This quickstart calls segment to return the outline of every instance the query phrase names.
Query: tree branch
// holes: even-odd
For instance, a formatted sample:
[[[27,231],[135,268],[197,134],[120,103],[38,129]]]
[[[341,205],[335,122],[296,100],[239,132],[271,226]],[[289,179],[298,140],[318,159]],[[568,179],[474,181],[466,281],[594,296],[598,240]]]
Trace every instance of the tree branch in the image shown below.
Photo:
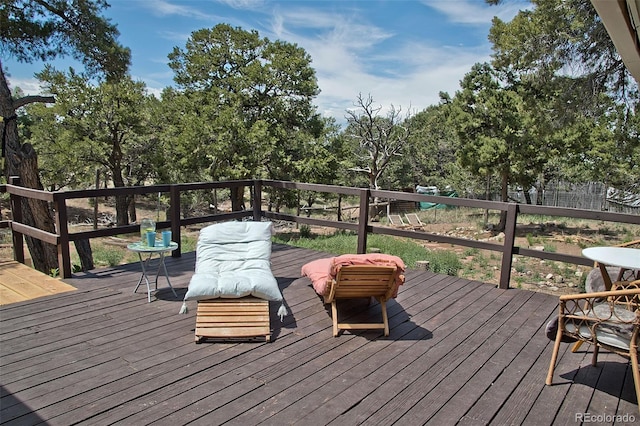
[[[14,100],[13,105],[15,110],[28,104],[35,103],[55,103],[55,98],[52,96],[46,96],[35,95],[31,96],[27,96]]]

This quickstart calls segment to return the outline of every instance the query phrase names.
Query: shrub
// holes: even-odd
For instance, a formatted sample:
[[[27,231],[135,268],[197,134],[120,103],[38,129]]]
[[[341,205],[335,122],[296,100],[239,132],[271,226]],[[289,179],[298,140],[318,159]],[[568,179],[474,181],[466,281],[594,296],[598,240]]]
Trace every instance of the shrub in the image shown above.
[[[458,276],[458,271],[462,268],[462,264],[455,252],[443,250],[438,250],[429,252],[428,257],[430,264],[430,269],[434,272],[454,276]]]
[[[479,254],[480,252],[480,250],[476,248],[466,248],[463,252],[463,256],[467,257],[471,256],[475,256]]]
[[[303,224],[300,228],[300,238],[311,238],[312,236],[312,234],[311,229],[309,225]]]
[[[94,262],[96,266],[102,265],[115,266],[120,265],[124,257],[125,253],[121,250],[103,245],[96,245],[92,250]]]

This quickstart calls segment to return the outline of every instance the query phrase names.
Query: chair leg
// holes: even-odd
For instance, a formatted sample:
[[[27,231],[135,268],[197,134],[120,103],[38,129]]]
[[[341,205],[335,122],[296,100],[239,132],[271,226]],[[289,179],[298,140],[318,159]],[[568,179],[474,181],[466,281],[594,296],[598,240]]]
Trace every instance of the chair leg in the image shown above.
[[[386,301],[382,300],[380,302],[381,306],[381,310],[383,319],[384,329],[384,336],[388,336],[389,334],[389,328],[387,311],[386,306]]]
[[[582,341],[578,340],[580,341],[575,342],[571,350],[573,353],[577,352],[583,343],[583,341]]]
[[[630,354],[632,369],[637,400],[639,412],[640,412],[640,375],[638,359],[637,346],[633,346],[631,349]]]
[[[594,346],[592,358],[592,366],[597,366],[597,359],[599,350],[599,346],[596,344],[594,344]]]
[[[333,336],[336,337],[338,336],[338,315],[336,302],[335,298],[331,303],[332,312],[333,326]]]
[[[548,372],[546,380],[546,385],[551,385],[553,381],[553,377],[555,366],[556,364],[562,337],[562,330],[559,326],[558,329],[552,355]]]

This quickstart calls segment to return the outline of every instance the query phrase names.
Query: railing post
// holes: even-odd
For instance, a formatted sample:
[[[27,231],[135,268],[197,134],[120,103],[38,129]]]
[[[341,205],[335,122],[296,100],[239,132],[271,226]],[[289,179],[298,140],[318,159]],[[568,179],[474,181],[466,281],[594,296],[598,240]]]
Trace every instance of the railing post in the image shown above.
[[[170,208],[169,210],[172,235],[172,240],[178,243],[178,248],[170,253],[172,257],[181,257],[181,218],[180,213],[181,209],[180,200],[180,193],[179,186],[173,183],[170,187]]]
[[[262,214],[261,206],[262,188],[262,180],[254,180],[253,183],[253,221],[260,221]]]
[[[369,209],[370,189],[362,189],[360,192],[359,217],[358,228],[358,242],[357,253],[362,254],[366,253],[367,240],[367,236],[368,218]]]
[[[11,229],[14,253],[14,260],[24,264],[25,263],[24,246],[24,238],[22,234]],[[12,213],[12,222],[22,223],[22,202],[21,197],[10,193],[10,202]],[[9,184],[16,186],[20,186],[21,182],[19,176],[11,176],[9,179]]]
[[[513,254],[514,250],[516,226],[519,209],[519,204],[512,203],[507,206],[507,215],[505,229],[505,238],[503,248],[501,267],[499,288],[503,289],[507,289],[509,288]]]
[[[58,235],[57,242],[57,251],[58,257],[59,273],[62,278],[72,278],[72,273],[69,244],[68,220],[66,202],[63,197],[56,197],[54,194],[54,203],[55,217],[56,231]]]

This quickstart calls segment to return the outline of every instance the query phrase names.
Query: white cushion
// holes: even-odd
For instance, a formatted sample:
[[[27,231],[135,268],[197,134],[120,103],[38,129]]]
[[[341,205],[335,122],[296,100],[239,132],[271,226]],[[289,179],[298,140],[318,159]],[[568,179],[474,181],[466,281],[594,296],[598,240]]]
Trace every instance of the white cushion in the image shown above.
[[[270,267],[271,243],[272,227],[271,222],[226,222],[211,225],[201,230],[197,244],[195,273],[192,277],[184,300],[200,300],[218,298],[238,298],[251,295],[260,298],[273,301],[282,301],[282,295]]]
[[[595,336],[598,341],[604,344],[624,350],[629,350],[633,329],[633,322],[637,314],[620,306],[615,306],[612,311],[610,304],[604,303],[595,305],[593,310],[588,312],[587,316],[595,319],[602,320],[595,328]],[[568,321],[565,326],[568,332],[573,333],[577,333],[589,340],[592,336],[591,331],[586,324],[581,325],[578,332],[575,323]]]
[[[207,243],[221,244],[232,243],[243,243],[255,241],[270,241],[272,234],[272,226],[271,222],[257,222],[253,221],[239,222],[229,222],[217,223],[201,229],[199,237],[199,241]]]

